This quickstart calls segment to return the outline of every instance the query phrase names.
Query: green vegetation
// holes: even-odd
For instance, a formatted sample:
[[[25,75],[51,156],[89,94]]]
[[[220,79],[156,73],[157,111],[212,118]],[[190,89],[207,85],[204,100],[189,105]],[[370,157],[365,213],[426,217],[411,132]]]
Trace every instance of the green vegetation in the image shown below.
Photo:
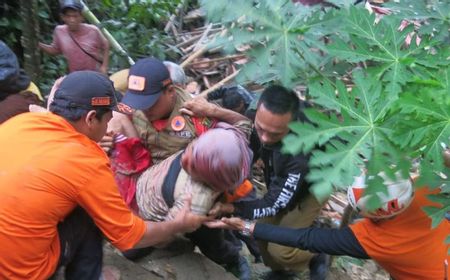
[[[421,175],[418,185],[443,186],[441,193],[431,198],[443,206],[424,209],[433,219],[433,227],[439,223],[450,208],[450,190],[447,179],[450,174],[444,166],[442,156],[443,147],[449,143],[450,133],[450,53],[449,43],[450,5],[447,1],[400,1],[391,6],[393,13],[380,19],[361,6],[348,5],[349,1],[332,1],[341,8],[306,7],[287,1],[258,0],[242,3],[238,1],[205,1],[201,3],[206,10],[210,20],[223,22],[228,28],[225,35],[217,38],[213,44],[223,46],[230,53],[243,46],[249,46],[247,53],[252,61],[242,68],[240,81],[275,82],[290,87],[301,85],[307,86],[306,98],[315,105],[305,112],[311,123],[294,123],[290,126],[295,134],[284,139],[284,150],[291,153],[312,152],[310,179],[314,184],[313,191],[318,198],[324,199],[335,190],[348,186],[364,166],[373,178],[366,193],[374,193],[386,190],[377,174],[383,170],[391,179],[398,170],[405,178],[412,167],[412,162],[420,159],[418,169]],[[399,28],[405,18],[411,22],[405,29]],[[371,202],[372,208],[380,204],[376,196]]]

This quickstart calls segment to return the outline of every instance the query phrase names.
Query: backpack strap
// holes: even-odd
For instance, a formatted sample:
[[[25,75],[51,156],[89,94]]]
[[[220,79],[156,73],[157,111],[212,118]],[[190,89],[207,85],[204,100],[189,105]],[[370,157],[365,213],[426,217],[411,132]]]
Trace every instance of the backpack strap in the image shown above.
[[[180,153],[174,160],[171,164],[167,173],[164,180],[162,187],[162,195],[164,199],[165,202],[169,208],[173,208],[172,207],[174,203],[174,192],[176,183],[178,176],[179,173],[182,167],[181,164],[181,157],[183,153]]]

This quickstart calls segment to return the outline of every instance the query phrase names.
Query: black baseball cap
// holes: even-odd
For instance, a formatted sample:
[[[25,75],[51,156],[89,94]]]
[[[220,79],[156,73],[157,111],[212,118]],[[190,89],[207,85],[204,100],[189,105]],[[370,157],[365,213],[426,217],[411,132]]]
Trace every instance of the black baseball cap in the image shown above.
[[[15,54],[4,42],[0,40],[0,92],[7,93],[18,93],[23,90],[27,89],[30,84],[30,79],[23,69],[20,68],[19,63]]]
[[[117,110],[117,101],[114,88],[113,83],[108,77],[98,72],[92,71],[77,71],[71,73],[64,78],[61,83],[55,94],[55,99],[64,99],[70,102],[70,106],[82,108],[90,110],[103,107],[104,108],[108,108],[112,110]]]
[[[61,0],[60,3],[60,12],[63,13],[64,13],[66,9],[71,9],[76,10],[80,12],[83,10],[83,6],[79,0]]]
[[[128,88],[121,102],[124,105],[136,110],[144,110],[153,106],[159,98],[166,87],[172,83],[168,69],[163,63],[163,62],[153,57],[138,60],[130,69],[128,79]]]

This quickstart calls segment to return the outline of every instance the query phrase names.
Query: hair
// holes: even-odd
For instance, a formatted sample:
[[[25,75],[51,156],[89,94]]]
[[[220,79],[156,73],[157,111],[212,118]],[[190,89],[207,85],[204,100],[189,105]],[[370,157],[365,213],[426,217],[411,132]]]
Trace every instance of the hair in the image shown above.
[[[190,171],[190,175],[195,177],[206,184],[213,189],[219,191],[232,190],[242,183],[244,179],[248,176],[252,157],[252,153],[248,147],[246,140],[238,134],[238,132],[232,129],[218,128],[214,128],[201,135],[198,139],[188,146],[187,150],[191,151],[191,159],[188,166],[183,166]],[[222,144],[217,145],[218,141]]]
[[[61,9],[61,14],[66,15],[67,12],[70,11],[78,12],[81,16],[82,12],[82,11],[76,8],[71,7],[68,7]]]
[[[244,104],[244,106],[245,110],[247,106],[246,106],[244,98],[236,91],[238,90],[230,90],[223,96],[222,100],[222,104],[224,108],[232,110],[237,108],[240,104]]]
[[[170,74],[170,77],[172,81],[174,84],[178,84],[184,86],[186,83],[186,76],[184,71],[183,68],[179,65],[170,61],[164,61],[163,63],[167,68]]]
[[[102,117],[106,114],[112,110],[110,108],[102,107],[90,109],[87,109],[76,104],[64,97],[55,96],[55,97],[49,107],[49,110],[53,113],[62,117],[69,121],[75,122],[79,120],[91,110],[95,110],[96,112],[95,118],[101,121]]]
[[[262,103],[265,108],[274,114],[281,115],[288,113],[292,113],[292,118],[293,120],[297,119],[300,106],[300,101],[297,95],[291,90],[289,90],[282,86],[276,85],[272,85],[265,89],[262,93],[260,98],[258,102],[257,108],[259,108]]]

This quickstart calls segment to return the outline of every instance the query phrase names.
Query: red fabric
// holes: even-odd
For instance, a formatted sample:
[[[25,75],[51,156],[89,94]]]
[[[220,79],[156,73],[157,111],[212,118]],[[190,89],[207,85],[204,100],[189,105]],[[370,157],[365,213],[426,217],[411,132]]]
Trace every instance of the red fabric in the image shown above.
[[[136,213],[138,212],[138,208],[135,197],[136,189],[136,183],[139,176],[142,172],[152,165],[151,153],[149,152],[138,138],[127,138],[126,140],[116,143],[111,159],[111,166],[115,176],[116,182],[118,186],[120,194],[129,208]],[[192,119],[198,136],[207,131],[210,127],[214,127],[217,122],[204,118],[199,118],[193,117]],[[152,122],[153,127],[158,131],[160,131],[166,127],[168,120],[157,120]]]
[[[198,137],[199,136],[211,128],[213,128],[216,126],[217,122],[217,120],[209,118],[203,117],[193,117],[191,118],[194,125],[197,136]]]
[[[137,213],[138,208],[135,200],[136,182],[140,174],[149,167],[152,165],[151,156],[149,152],[142,143],[139,138],[129,138],[117,143],[116,144],[111,159],[111,164],[119,190],[122,197],[129,208]]]
[[[162,130],[166,127],[168,120],[169,119],[165,119],[161,120],[158,120],[152,121],[152,124],[153,126],[158,132]]]

